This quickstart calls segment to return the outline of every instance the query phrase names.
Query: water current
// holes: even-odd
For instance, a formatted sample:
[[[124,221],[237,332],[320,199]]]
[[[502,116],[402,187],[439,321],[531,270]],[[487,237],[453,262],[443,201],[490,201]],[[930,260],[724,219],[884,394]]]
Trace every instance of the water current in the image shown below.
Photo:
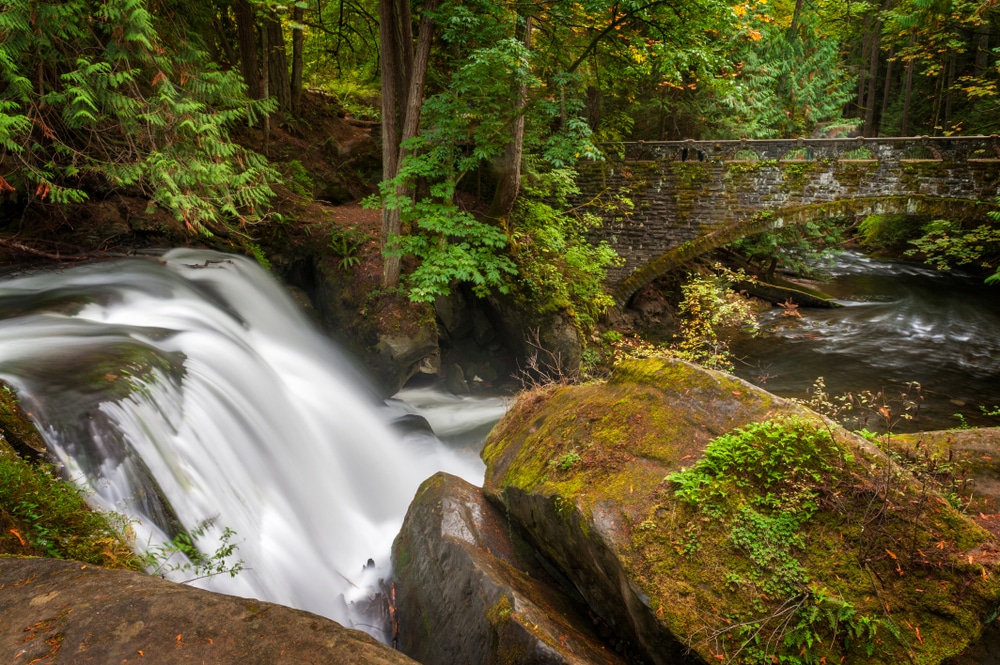
[[[182,529],[198,534],[196,545],[209,554],[225,543],[224,531],[231,528],[244,569],[238,576],[216,575],[193,582],[198,586],[306,609],[379,634],[352,611],[352,601],[362,605],[379,577],[387,574],[389,549],[419,482],[441,469],[481,485],[483,468],[477,452],[485,433],[506,408],[501,398],[458,398],[427,389],[407,391],[387,404],[378,400],[354,365],[320,334],[274,281],[251,260],[204,251],[174,250],[161,257],[128,259],[22,276],[0,282],[0,377],[12,384],[68,474],[90,490],[92,503],[132,518],[139,547],[156,549]],[[392,421],[412,419],[422,414],[440,438],[422,427],[393,428]],[[183,582],[192,572],[177,570],[168,575]]]
[[[970,425],[1000,425],[1000,418],[985,418],[979,408],[1000,405],[1000,286],[985,286],[979,278],[952,272],[940,272],[917,264],[871,258],[855,252],[845,252],[823,269],[831,280],[817,285],[844,306],[836,309],[801,309],[802,318],[787,317],[780,308],[762,316],[760,334],[754,337],[742,336],[730,347],[738,358],[736,374],[783,396],[805,397],[818,377],[822,377],[831,396],[863,391],[882,392],[901,414],[903,393],[918,400],[915,419],[895,423],[896,430],[948,428],[962,424],[954,414],[961,413]],[[912,381],[920,384],[919,393],[906,385]],[[876,417],[870,424],[873,429],[880,424]]]

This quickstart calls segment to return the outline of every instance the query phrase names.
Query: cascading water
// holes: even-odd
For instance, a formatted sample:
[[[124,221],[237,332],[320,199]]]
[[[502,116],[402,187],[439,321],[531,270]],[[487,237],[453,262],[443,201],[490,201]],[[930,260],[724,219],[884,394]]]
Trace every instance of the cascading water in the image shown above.
[[[452,450],[431,436],[402,438],[386,424],[390,416],[347,360],[317,332],[276,283],[249,259],[209,252],[176,249],[159,258],[133,259],[36,274],[0,282],[0,377],[15,386],[50,447],[74,478],[93,489],[92,502],[102,508],[122,512],[134,520],[139,546],[157,547],[179,531],[196,532],[198,549],[211,554],[225,541],[224,529],[232,529],[244,570],[236,576],[216,575],[194,582],[202,587],[307,609],[352,626],[351,600],[365,596],[365,584],[387,573],[389,548],[419,482],[441,469],[481,484],[483,464],[466,450]],[[471,426],[484,426],[503,412],[501,401],[490,400]],[[369,557],[378,565],[362,571]]]

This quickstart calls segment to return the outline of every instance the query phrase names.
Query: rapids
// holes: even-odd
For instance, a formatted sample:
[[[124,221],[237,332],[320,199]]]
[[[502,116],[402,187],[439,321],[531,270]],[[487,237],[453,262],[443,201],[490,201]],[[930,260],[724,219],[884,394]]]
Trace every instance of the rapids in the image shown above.
[[[1000,287],[984,285],[982,279],[957,272],[943,272],[910,262],[879,260],[850,250],[837,256],[832,264],[821,268],[831,278],[817,287],[835,297],[844,307],[833,309],[801,309],[802,318],[790,318],[777,308],[761,318],[761,333],[753,337],[742,335],[730,347],[738,359],[736,374],[782,396],[805,397],[817,377],[823,377],[830,395],[882,390],[889,401],[899,404],[904,393],[917,400],[914,420],[893,423],[896,430],[941,429],[961,426],[957,412],[972,425],[1000,425],[1000,419],[983,417],[980,408],[1000,405]],[[885,424],[876,419],[866,424],[873,430]],[[906,386],[913,381],[920,384],[919,394]]]
[[[0,377],[12,384],[68,475],[89,490],[92,505],[126,514],[132,520],[138,547],[155,550],[180,530],[194,531],[198,548],[209,555],[225,544],[227,528],[245,569],[237,575],[215,575],[192,581],[203,588],[271,601],[315,612],[379,635],[350,605],[363,605],[378,578],[387,574],[389,549],[419,482],[441,469],[481,485],[483,469],[476,446],[505,408],[501,398],[458,401],[425,393],[414,405],[398,399],[385,406],[354,367],[310,322],[271,277],[247,258],[194,250],[174,250],[160,257],[129,259],[19,276],[0,282]],[[459,443],[450,446],[429,435],[401,435],[389,423],[400,414],[426,412]],[[167,576],[185,582],[192,572],[175,570]]]

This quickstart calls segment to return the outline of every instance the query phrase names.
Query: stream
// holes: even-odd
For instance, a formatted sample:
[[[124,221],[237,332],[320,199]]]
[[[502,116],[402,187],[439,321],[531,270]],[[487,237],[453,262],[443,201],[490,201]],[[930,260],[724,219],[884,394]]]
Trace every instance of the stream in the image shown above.
[[[756,336],[742,335],[732,343],[737,375],[781,396],[805,398],[818,376],[824,379],[827,392],[833,396],[864,391],[883,392],[891,410],[894,431],[953,428],[963,424],[954,414],[960,413],[970,426],[1000,425],[1000,417],[985,417],[980,408],[1000,406],[1000,286],[984,286],[982,279],[955,272],[942,272],[914,263],[874,259],[849,250],[821,269],[831,278],[816,287],[834,297],[843,307],[832,309],[800,309],[801,318],[788,316],[778,307],[760,317],[760,332]],[[915,401],[912,420],[898,419],[906,399]],[[884,429],[885,423],[880,417],[859,424],[873,429]],[[919,382],[919,391],[908,385]]]
[[[502,397],[458,398],[428,388],[405,392],[386,403],[376,398],[363,375],[314,326],[273,279],[249,259],[204,251],[174,250],[162,256],[85,265],[64,270],[37,272],[0,282],[0,378],[13,385],[67,475],[86,488],[93,505],[125,514],[133,523],[138,549],[157,552],[180,531],[192,532],[199,550],[210,555],[230,543],[238,548],[227,564],[242,562],[242,573],[206,576],[192,583],[206,589],[271,601],[321,614],[379,636],[379,629],[366,622],[364,607],[389,571],[389,549],[420,481],[443,469],[481,485],[484,467],[477,454],[486,433],[507,407]],[[201,576],[178,554],[153,566],[168,578],[183,582]]]

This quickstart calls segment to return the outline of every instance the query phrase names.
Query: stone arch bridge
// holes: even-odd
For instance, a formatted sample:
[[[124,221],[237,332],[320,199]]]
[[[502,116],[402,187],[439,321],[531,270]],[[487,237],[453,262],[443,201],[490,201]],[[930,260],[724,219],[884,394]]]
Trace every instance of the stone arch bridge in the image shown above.
[[[968,137],[643,142],[608,145],[610,156],[605,162],[585,162],[579,165],[580,203],[597,202],[605,224],[593,233],[591,241],[607,240],[626,261],[623,266],[609,270],[608,283],[619,305],[625,305],[641,287],[693,257],[743,237],[782,226],[819,218],[899,213],[942,216],[951,219],[983,218],[988,210],[1000,209],[1000,136]],[[614,204],[618,195],[632,199],[633,208]]]

